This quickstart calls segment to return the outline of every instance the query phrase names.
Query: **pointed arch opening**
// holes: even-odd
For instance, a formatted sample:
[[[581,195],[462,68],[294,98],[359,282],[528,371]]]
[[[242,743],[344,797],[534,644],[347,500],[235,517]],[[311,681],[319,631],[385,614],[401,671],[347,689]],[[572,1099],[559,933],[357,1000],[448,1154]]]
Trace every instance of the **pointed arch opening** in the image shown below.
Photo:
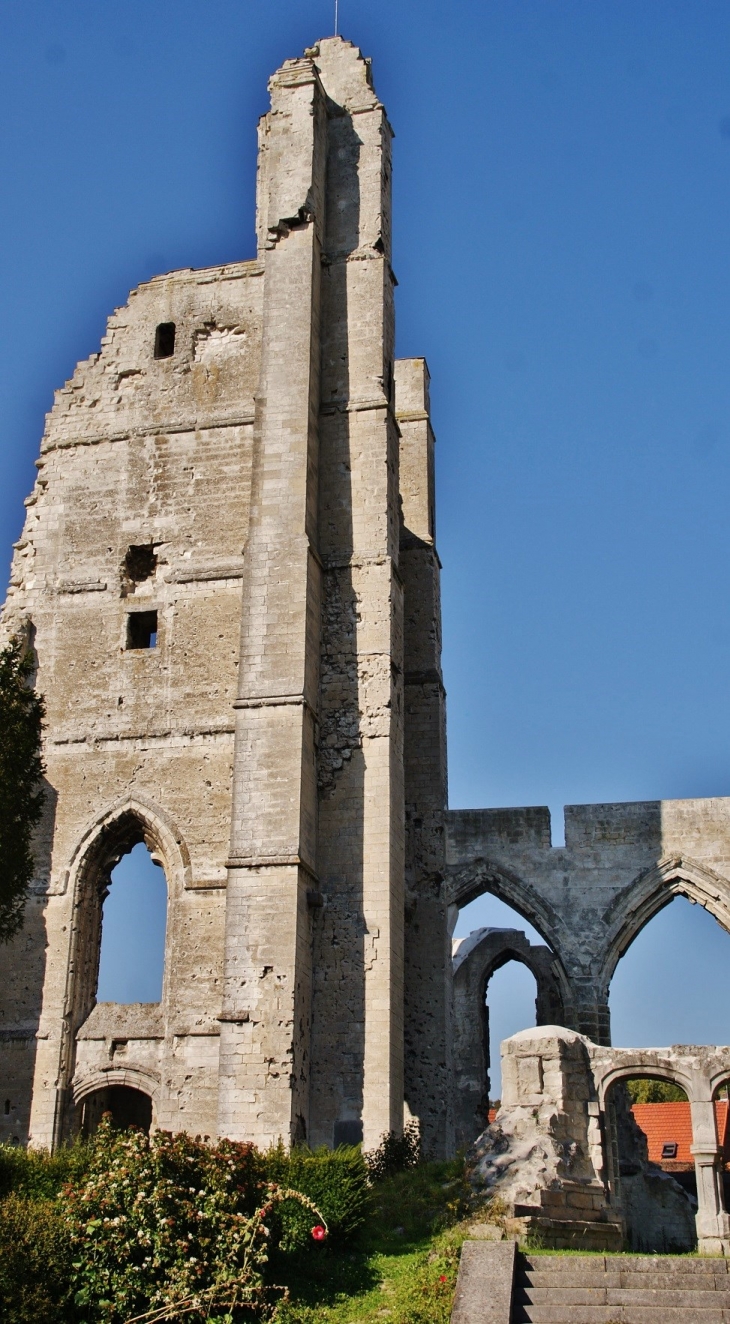
[[[657,905],[626,946],[613,971],[609,991],[613,1043],[620,1046],[637,1047],[648,1044],[730,1044],[730,934],[708,909],[667,887],[661,907]]]
[[[84,1065],[80,1076],[75,1072],[80,1039],[97,1039],[102,1028],[107,1039],[111,1034],[113,1050],[120,1055],[130,1033],[139,1021],[147,1040],[164,1036],[165,975],[157,973],[155,987],[146,986],[152,1002],[134,1002],[135,1012],[123,1005],[140,996],[140,985],[124,988],[112,981],[113,972],[102,950],[105,921],[105,903],[111,892],[116,901],[123,901],[124,885],[116,871],[121,861],[143,847],[147,872],[154,869],[157,948],[170,949],[173,913],[170,904],[191,882],[190,857],[183,838],[167,814],[141,798],[128,799],[101,814],[81,838],[70,865],[66,881],[73,894],[72,920],[53,1144],[55,1148],[78,1129],[78,1086],[84,1083],[89,1062]],[[127,943],[139,945],[139,934],[127,927]],[[136,864],[136,857],[124,865],[125,871]],[[106,916],[107,934],[115,927]],[[111,999],[97,1005],[98,995]]]
[[[647,925],[678,897],[707,911],[725,932],[730,934],[730,880],[703,864],[689,857],[665,857],[651,868],[643,871],[612,902],[602,917],[607,933],[600,975],[600,984],[606,996],[618,963]]]
[[[76,873],[70,992],[74,1033],[99,1001],[123,1003],[161,1000],[169,888],[174,866],[170,868],[171,846],[163,825],[137,805],[129,805],[101,821],[81,855]],[[141,925],[147,925],[147,935],[158,951],[157,971],[146,982],[135,953],[145,946]],[[144,984],[159,995],[148,999],[133,996]]]
[[[167,883],[160,857],[154,857],[144,842],[140,841],[127,852],[110,872],[110,883],[102,902],[100,952],[96,996],[97,1002],[110,1002],[123,1004],[158,1003],[162,1000],[168,896]]]

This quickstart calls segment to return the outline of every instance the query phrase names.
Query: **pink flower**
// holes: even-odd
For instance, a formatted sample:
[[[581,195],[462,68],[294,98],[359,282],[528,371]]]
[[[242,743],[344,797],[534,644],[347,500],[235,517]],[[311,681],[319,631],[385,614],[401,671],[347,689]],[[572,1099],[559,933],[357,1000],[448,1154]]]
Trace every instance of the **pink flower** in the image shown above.
[[[311,1230],[311,1234],[313,1239],[318,1242],[324,1241],[327,1235],[325,1227],[320,1224],[317,1224]]]

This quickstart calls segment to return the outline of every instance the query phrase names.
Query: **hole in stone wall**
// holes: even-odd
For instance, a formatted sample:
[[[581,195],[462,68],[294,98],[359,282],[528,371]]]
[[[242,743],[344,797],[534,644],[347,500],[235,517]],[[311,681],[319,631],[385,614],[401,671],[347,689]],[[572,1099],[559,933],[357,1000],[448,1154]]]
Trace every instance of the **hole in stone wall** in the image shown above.
[[[340,1120],[335,1123],[334,1128],[334,1147],[336,1148],[340,1145],[354,1146],[361,1143],[363,1139],[363,1124],[361,1120]]]
[[[124,856],[111,873],[111,885],[103,904],[99,973],[96,996],[98,1002],[137,1003],[152,1003],[161,1001],[162,992],[167,912],[167,886],[163,869],[154,863],[145,845],[140,843]]]
[[[491,975],[486,992],[488,1068],[490,1104],[501,1098],[501,1076],[500,1045],[502,1040],[521,1030],[536,1025],[536,981],[531,971],[522,962],[512,959]],[[514,909],[493,895],[485,893],[461,909],[454,932],[454,947],[462,940],[482,929],[496,929],[515,930],[524,934],[530,944],[544,945],[541,935]]]
[[[4,1105],[4,1115],[7,1116],[10,1114],[11,1107],[9,1099],[6,1099]]]
[[[617,965],[610,987],[611,1035],[613,1044],[629,1047],[652,1045],[730,1043],[730,936],[708,912],[683,897],[678,897],[650,920],[637,936]]]
[[[174,322],[167,322],[158,325],[156,329],[155,338],[154,355],[155,359],[161,359],[173,356],[175,348],[175,343],[176,327]]]
[[[127,618],[127,641],[126,646],[128,650],[141,649],[151,649],[156,647],[158,622],[157,610],[130,613]]]
[[[144,582],[153,576],[157,565],[157,558],[153,543],[142,545],[131,545],[128,549],[124,559],[123,577],[132,592],[136,584]]]

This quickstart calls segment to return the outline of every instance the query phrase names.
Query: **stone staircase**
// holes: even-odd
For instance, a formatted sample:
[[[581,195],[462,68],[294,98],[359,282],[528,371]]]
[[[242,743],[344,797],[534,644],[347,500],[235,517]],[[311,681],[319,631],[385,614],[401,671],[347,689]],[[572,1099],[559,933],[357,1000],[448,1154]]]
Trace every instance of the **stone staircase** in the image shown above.
[[[730,1277],[725,1259],[666,1256],[533,1255],[522,1253],[516,1256],[511,1324],[692,1324],[730,1324]]]

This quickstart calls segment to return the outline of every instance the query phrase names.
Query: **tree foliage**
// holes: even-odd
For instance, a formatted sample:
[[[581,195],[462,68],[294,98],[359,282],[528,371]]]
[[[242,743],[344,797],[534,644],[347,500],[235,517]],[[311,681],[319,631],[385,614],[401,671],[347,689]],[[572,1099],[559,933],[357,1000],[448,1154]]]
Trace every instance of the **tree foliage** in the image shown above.
[[[29,684],[34,668],[33,654],[17,639],[13,639],[0,653],[0,943],[9,941],[21,928],[25,903],[34,868],[31,844],[33,831],[41,817],[44,794],[40,784],[44,770],[40,747],[41,733],[45,709],[43,700]]]
[[[653,1103],[686,1101],[687,1097],[682,1088],[672,1082],[650,1078],[634,1079],[627,1082],[627,1089],[631,1103]]]

